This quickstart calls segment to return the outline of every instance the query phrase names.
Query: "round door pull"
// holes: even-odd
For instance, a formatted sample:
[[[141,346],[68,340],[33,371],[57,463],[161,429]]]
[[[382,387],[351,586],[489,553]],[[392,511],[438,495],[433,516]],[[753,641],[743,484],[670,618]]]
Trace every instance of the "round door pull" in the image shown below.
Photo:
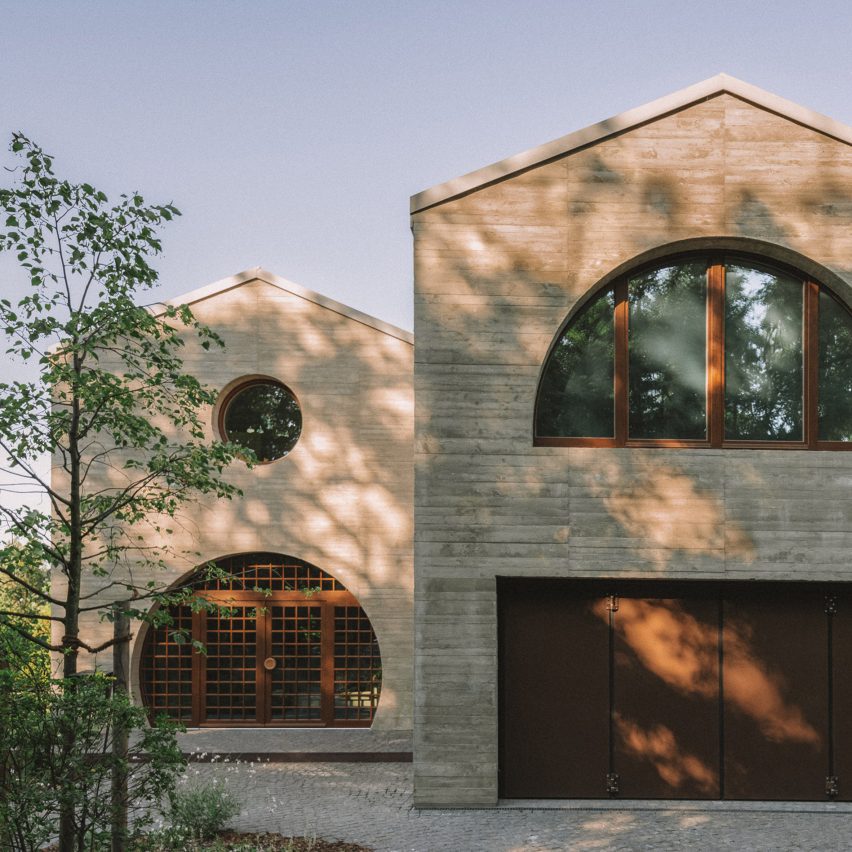
[[[277,662],[275,658],[269,657],[263,661],[263,666],[266,670],[270,671],[276,668]]]

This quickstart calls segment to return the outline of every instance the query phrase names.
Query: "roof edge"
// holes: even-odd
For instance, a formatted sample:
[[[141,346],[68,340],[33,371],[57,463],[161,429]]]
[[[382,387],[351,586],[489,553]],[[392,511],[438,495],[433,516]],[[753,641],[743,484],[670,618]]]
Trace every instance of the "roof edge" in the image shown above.
[[[215,296],[255,280],[261,281],[296,296],[333,311],[341,315],[410,344],[414,342],[413,333],[400,328],[281,277],[259,266],[242,271],[161,303],[169,306],[190,305]]]
[[[721,73],[710,78],[572,133],[432,187],[411,196],[410,211],[413,214],[501,180],[519,172],[566,154],[698,102],[725,93],[733,95],[852,146],[852,127],[727,74]]]

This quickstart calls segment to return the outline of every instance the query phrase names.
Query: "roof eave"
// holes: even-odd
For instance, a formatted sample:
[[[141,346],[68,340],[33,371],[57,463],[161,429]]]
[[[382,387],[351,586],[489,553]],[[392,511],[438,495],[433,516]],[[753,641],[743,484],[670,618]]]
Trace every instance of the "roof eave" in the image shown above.
[[[412,333],[339,302],[281,277],[260,267],[255,267],[193,290],[164,302],[168,306],[190,305],[216,296],[252,281],[258,280],[301,298],[410,344],[415,341]]]
[[[852,127],[724,73],[713,77],[562,137],[412,195],[410,210],[413,214],[494,183],[525,170],[568,154],[573,151],[726,92],[844,143],[852,145]]]

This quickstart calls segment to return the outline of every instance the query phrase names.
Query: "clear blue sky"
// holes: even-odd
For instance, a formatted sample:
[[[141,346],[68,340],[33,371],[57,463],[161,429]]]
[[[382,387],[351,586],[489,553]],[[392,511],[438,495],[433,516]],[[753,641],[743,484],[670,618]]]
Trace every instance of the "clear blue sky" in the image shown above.
[[[55,155],[59,173],[91,182],[110,193],[138,188],[149,201],[174,201],[185,216],[165,231],[161,295],[168,298],[256,264],[403,327],[412,328],[411,239],[408,227],[408,197],[414,192],[724,71],[852,124],[852,6],[847,2],[601,1],[591,2],[368,2],[216,2],[121,2],[0,0],[0,151],[13,130],[23,130]]]

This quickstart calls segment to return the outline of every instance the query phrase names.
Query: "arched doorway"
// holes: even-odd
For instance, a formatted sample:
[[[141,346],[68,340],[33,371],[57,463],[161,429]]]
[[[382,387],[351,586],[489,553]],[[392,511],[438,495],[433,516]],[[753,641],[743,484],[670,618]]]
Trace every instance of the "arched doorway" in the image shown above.
[[[371,724],[377,707],[381,684],[381,659],[377,639],[368,618],[354,596],[333,576],[299,559],[272,553],[254,553],[217,560],[214,573],[208,571],[191,583],[192,597],[218,605],[211,610],[191,601],[168,608],[170,623],[150,628],[143,644],[140,669],[140,685],[144,703],[152,716],[163,715],[192,726],[365,727]]]

